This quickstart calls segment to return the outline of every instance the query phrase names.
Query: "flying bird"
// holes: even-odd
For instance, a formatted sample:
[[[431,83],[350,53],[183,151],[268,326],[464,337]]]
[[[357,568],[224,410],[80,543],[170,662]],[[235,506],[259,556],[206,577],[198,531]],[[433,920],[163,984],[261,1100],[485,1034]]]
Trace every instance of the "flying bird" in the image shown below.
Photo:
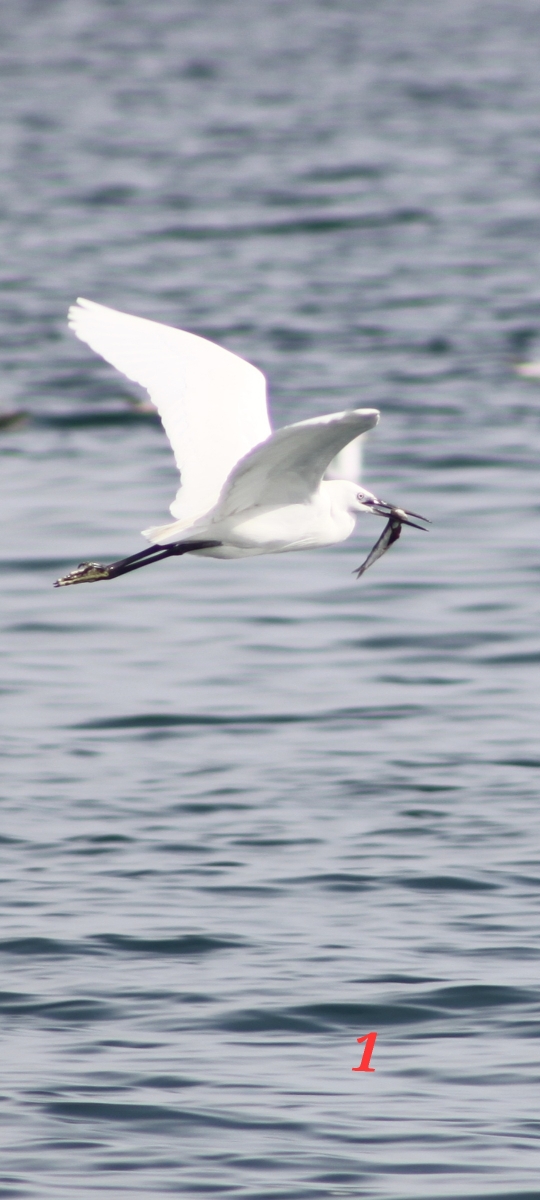
[[[355,409],[309,419],[272,431],[267,410],[265,377],[257,368],[236,355],[197,335],[124,313],[81,298],[69,309],[69,325],[78,337],[128,378],[146,389],[159,414],[181,475],[181,486],[170,509],[175,521],[142,531],[150,544],[146,549],[107,565],[87,561],[54,583],[56,587],[112,579],[168,557],[189,553],[217,558],[236,558],[329,546],[348,539],[361,512],[389,519],[382,535],[356,574],[360,575],[396,541],[404,524],[423,529],[409,518],[426,519],[385,502],[341,475],[348,447],[380,420],[376,409]]]

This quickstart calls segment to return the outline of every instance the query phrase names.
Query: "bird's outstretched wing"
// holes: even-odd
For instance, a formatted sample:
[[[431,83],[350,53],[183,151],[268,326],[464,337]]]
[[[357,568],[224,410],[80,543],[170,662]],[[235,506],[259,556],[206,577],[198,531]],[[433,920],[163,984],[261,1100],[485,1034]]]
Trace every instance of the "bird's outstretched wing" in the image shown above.
[[[342,449],[328,465],[324,475],[324,479],[342,479],[354,482],[360,482],[362,467],[363,435],[359,436]]]
[[[79,338],[130,379],[146,388],[159,413],[181,474],[181,487],[170,509],[174,517],[190,523],[213,507],[228,476],[237,462],[271,433],[266,404],[266,383],[263,373],[240,357],[197,335],[117,311],[81,298],[69,310],[68,323]]]
[[[226,483],[215,511],[219,519],[230,516],[253,506],[282,505],[305,502],[317,490],[328,465],[345,445],[376,425],[379,419],[379,411],[372,409],[360,409],[326,415],[287,426],[275,431],[268,440],[252,449],[237,465]]]

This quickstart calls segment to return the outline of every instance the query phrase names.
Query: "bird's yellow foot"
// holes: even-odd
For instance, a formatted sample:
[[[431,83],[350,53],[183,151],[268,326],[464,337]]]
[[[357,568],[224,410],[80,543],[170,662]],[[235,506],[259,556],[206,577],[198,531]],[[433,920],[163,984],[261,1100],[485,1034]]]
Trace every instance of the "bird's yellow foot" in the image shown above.
[[[54,586],[58,587],[87,582],[91,582],[110,578],[110,568],[97,563],[86,562],[79,564],[79,566],[64,577],[60,578],[54,582]]]

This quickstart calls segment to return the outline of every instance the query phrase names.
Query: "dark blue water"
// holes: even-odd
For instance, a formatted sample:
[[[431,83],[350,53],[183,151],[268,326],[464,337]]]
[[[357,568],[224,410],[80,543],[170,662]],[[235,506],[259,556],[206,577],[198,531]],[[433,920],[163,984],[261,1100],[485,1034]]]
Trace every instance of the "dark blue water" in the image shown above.
[[[1,407],[29,417],[1,433],[3,624],[1,1022],[2,1198],[225,1196],[241,1200],[527,1198],[539,1197],[540,643],[540,390],[515,376],[513,364],[540,352],[540,11],[536,0],[383,0],[151,0],[23,0],[0,8]],[[412,531],[358,584],[351,574],[375,539],[366,520],[353,540],[332,551],[240,561],[173,560],[98,588],[53,591],[52,579],[84,559],[108,560],[139,549],[138,529],[163,522],[178,481],[160,425],[129,410],[130,387],[66,332],[65,310],[78,294],[209,336],[250,359],[268,373],[276,423],[357,405],[380,406],[383,418],[366,451],[366,486],[434,519],[429,537]],[[368,1032],[378,1031],[370,1074],[354,1073]]]

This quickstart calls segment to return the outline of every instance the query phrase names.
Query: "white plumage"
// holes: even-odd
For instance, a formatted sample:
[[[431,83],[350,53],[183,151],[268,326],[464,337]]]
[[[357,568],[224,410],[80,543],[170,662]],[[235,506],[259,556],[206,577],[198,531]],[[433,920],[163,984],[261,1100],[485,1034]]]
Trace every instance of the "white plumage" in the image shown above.
[[[407,514],[388,505],[350,480],[341,479],[343,450],[380,420],[375,409],[357,409],[313,418],[272,432],[267,411],[265,378],[258,369],[232,353],[196,335],[80,299],[69,309],[69,324],[77,336],[130,379],[146,388],[158,411],[181,474],[181,486],[170,509],[176,521],[143,531],[153,548],[107,567],[86,563],[57,583],[61,585],[114,577],[165,556],[189,552],[218,557],[240,557],[334,544],[350,536],[359,511],[392,517],[395,541]]]
[[[181,487],[170,509],[174,516],[189,523],[213,507],[225,481],[235,465],[252,447],[268,438],[271,432],[267,409],[265,377],[258,369],[232,353],[201,337],[139,317],[128,315],[81,298],[69,309],[68,322],[76,335],[128,378],[146,389],[158,411],[181,474]]]

